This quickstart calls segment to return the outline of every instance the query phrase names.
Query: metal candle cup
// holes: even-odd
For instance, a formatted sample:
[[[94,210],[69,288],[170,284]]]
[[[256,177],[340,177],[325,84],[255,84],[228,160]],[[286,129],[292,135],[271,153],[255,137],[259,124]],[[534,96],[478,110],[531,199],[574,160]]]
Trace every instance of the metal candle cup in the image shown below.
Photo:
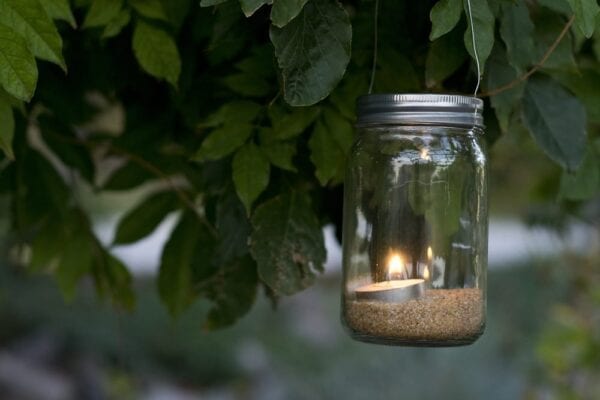
[[[425,279],[407,279],[405,280],[393,280],[380,282],[363,286],[356,289],[355,292],[357,300],[379,301],[391,303],[398,302],[402,302],[413,299],[416,299],[422,296],[425,290]]]

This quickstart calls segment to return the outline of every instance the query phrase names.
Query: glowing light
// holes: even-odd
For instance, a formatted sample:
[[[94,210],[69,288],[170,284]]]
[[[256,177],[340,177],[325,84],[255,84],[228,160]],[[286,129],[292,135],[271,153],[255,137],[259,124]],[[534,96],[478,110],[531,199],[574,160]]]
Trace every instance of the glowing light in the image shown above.
[[[423,271],[423,279],[428,280],[430,276],[429,268],[426,265]]]
[[[397,253],[392,253],[389,258],[388,263],[388,272],[389,280],[397,279],[402,276],[404,272],[405,266],[401,256]]]
[[[431,160],[431,158],[429,154],[429,149],[427,148],[423,148],[421,151],[420,155],[421,159],[429,161]]]
[[[433,254],[432,249],[431,247],[428,247],[427,252],[427,258],[430,262],[433,258]]]

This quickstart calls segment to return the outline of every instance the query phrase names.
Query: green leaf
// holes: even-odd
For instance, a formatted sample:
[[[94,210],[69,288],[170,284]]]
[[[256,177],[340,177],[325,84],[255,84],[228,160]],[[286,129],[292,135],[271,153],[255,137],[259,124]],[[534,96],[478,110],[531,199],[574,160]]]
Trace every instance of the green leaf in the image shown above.
[[[284,110],[273,107],[269,110],[269,114],[273,127],[272,136],[271,140],[277,140],[282,141],[294,138],[304,132],[316,119],[320,113],[320,109],[316,107],[305,107],[293,108],[288,114]]]
[[[15,31],[0,23],[0,85],[11,95],[21,100],[29,101],[33,95],[36,87],[38,72],[34,56],[30,52],[24,39],[19,36]]]
[[[215,227],[218,233],[218,243],[215,252],[215,263],[218,265],[226,265],[239,258],[249,253],[248,242],[248,238],[251,234],[252,228],[248,219],[245,209],[238,196],[232,188],[228,186],[224,193],[216,199],[216,212]]]
[[[567,0],[538,0],[537,2],[541,5],[547,8],[563,15],[567,16],[571,15],[571,10]]]
[[[586,121],[586,115],[583,105],[572,95],[554,81],[544,78],[531,78],[526,85],[523,103],[524,120],[536,142],[548,156],[566,169],[572,171],[576,170],[581,163],[585,152],[586,135],[585,131]]]
[[[267,79],[275,79],[275,65],[273,55],[273,50],[271,44],[266,44],[252,50],[252,54],[235,65],[237,69],[247,74],[258,78]]]
[[[251,101],[232,101],[222,106],[219,110],[207,117],[204,121],[199,124],[199,127],[216,127],[228,123],[240,124],[243,123],[248,123],[256,119],[263,107],[259,104]]]
[[[83,224],[76,224],[70,233],[68,241],[61,255],[55,275],[59,286],[64,297],[68,300],[73,300],[77,284],[81,278],[92,270],[92,264],[94,260],[93,238],[91,232],[87,231]]]
[[[236,73],[225,78],[224,81],[225,85],[233,91],[244,96],[253,97],[262,97],[271,92],[272,88],[270,83],[264,79],[249,76],[248,74]]]
[[[342,115],[348,119],[355,120],[356,116],[355,110],[356,106],[356,102],[359,97],[368,91],[368,87],[369,85],[367,76],[364,72],[357,74],[347,73],[342,82],[332,93],[329,99]]]
[[[316,168],[315,173],[320,183],[324,186],[333,178],[339,175],[343,166],[344,154],[342,150],[338,145],[332,133],[323,120],[319,120],[316,124],[309,142],[310,158]]]
[[[488,91],[503,87],[505,85],[517,79],[518,74],[516,69],[509,65],[506,53],[499,42],[497,43],[488,61],[488,70],[484,84]],[[503,132],[508,132],[509,126],[510,116],[523,95],[524,83],[519,83],[512,88],[490,97],[491,104],[495,111],[500,127]]]
[[[264,5],[269,3],[271,1],[267,0],[239,0],[242,10],[244,13],[246,17],[250,17],[252,15],[260,8]]]
[[[203,327],[208,330],[213,330],[223,328],[231,325],[250,310],[256,298],[258,280],[256,264],[251,257],[247,256],[231,263],[219,269],[215,277],[210,279],[205,286],[206,296],[213,301],[213,306],[209,312],[206,320]]]
[[[432,7],[430,14],[430,19],[432,23],[432,28],[429,39],[432,41],[449,32],[457,25],[460,19],[462,8],[462,0],[440,0]]]
[[[275,143],[265,144],[261,145],[261,149],[268,159],[271,164],[281,169],[293,172],[297,172],[297,170],[293,164],[293,159],[296,153],[296,144],[291,142],[277,142]]]
[[[203,7],[207,7],[220,4],[230,0],[201,0],[200,2],[200,6]]]
[[[309,148],[311,152],[310,158],[316,168],[315,173],[320,183],[324,186],[332,179],[338,177],[342,177],[345,169],[345,161],[353,142],[353,129],[351,124],[338,113],[330,109],[326,109],[323,114],[323,118],[317,122],[309,143]]]
[[[539,13],[535,21],[535,30],[536,60],[540,60],[554,42],[564,27],[564,22],[561,17],[553,13],[544,11]],[[575,60],[573,56],[573,51],[572,38],[568,32],[567,35],[561,40],[552,53],[544,63],[543,68],[546,69],[576,70],[577,68]]]
[[[298,17],[294,19],[283,28],[271,27],[270,36],[283,77],[283,88],[285,101],[294,106],[305,106],[314,104],[328,96],[342,78],[350,59],[352,35],[351,25],[348,16],[337,0],[322,0],[307,3]]]
[[[256,145],[249,143],[237,151],[233,159],[232,168],[233,179],[238,196],[242,201],[248,214],[250,214],[253,203],[266,188],[268,186],[270,173],[270,166],[269,162]]]
[[[487,0],[479,0],[475,1],[471,1],[471,6],[473,23],[471,26],[471,20],[467,18],[468,27],[464,35],[464,41],[467,51],[475,61],[475,53],[473,43],[472,30],[475,34],[475,41],[477,53],[480,63],[482,74],[484,69],[486,61],[492,50],[494,43],[494,27],[495,19],[489,7]],[[466,0],[464,6],[467,17],[469,15]]]
[[[139,186],[157,177],[137,164],[132,162],[125,165],[114,172],[102,186],[102,189],[108,191],[118,191],[129,190]]]
[[[322,116],[328,130],[335,140],[337,145],[342,151],[345,156],[349,154],[351,148],[354,141],[354,130],[352,124],[338,112],[331,108],[326,108],[323,113]]]
[[[248,25],[244,15],[241,11],[238,1],[229,1],[215,8],[213,18],[207,21],[207,24],[212,24],[211,32],[206,32],[210,37],[210,41],[208,47],[209,53],[207,54],[209,62],[214,65],[233,60],[237,56],[245,49],[248,37],[250,33],[247,29]]]
[[[141,15],[147,18],[160,20],[164,21],[168,21],[168,18],[162,4],[160,0],[128,0],[130,5]]]
[[[133,289],[133,279],[128,269],[121,261],[109,254],[106,267],[109,284],[113,302],[123,307],[127,310],[133,310],[136,304],[135,297],[135,293]]]
[[[23,101],[8,93],[1,87],[0,88],[0,101],[3,101],[7,103],[14,109],[23,114],[27,114],[26,113],[25,105]]]
[[[507,48],[508,59],[513,66],[520,70],[523,70],[532,63],[535,53],[535,49],[533,40],[534,26],[529,16],[529,12],[524,2],[517,2],[513,3],[504,3],[502,17],[500,23],[500,34]]]
[[[12,109],[9,103],[2,98],[0,98],[0,147],[9,159],[14,160],[14,153],[12,147],[12,143],[14,135],[15,123]]]
[[[69,23],[71,27],[76,28],[76,22],[70,7],[68,0],[44,0],[39,2],[44,8],[49,16],[53,19],[58,20],[63,20]]]
[[[135,294],[132,286],[133,280],[131,274],[127,268],[121,261],[110,254],[96,242],[97,254],[93,261],[92,270],[97,292],[103,297],[108,292],[113,303],[127,310],[134,310],[136,301]]]
[[[321,271],[326,257],[323,234],[318,219],[311,209],[310,200],[306,194],[295,192],[291,192],[274,198],[258,207],[252,219],[254,230],[250,243],[251,254],[258,264],[259,277],[278,295],[291,295],[311,285],[314,281],[316,272]]]
[[[152,195],[127,213],[120,221],[115,235],[114,244],[119,245],[134,243],[151,234],[170,212],[175,210],[177,203],[177,198],[174,193],[169,191]]]
[[[383,48],[378,60],[378,70],[376,74],[375,87],[375,91],[385,93],[410,92],[420,90],[420,83],[419,78],[416,73],[411,60],[405,55],[392,48]]]
[[[107,25],[119,15],[123,6],[123,0],[93,0],[84,21],[83,26],[85,28],[103,27]]]
[[[70,194],[64,182],[55,169],[47,160],[36,151],[22,152],[18,160],[20,167],[20,172],[18,176],[19,191],[14,194],[15,224],[21,230],[29,228],[47,219],[50,213],[54,217],[63,213],[70,197]]]
[[[56,246],[56,243],[66,243],[68,240],[64,227],[58,228],[51,222],[46,221],[36,232],[35,236],[31,243],[31,248],[32,252],[30,262],[28,267],[31,272],[41,272],[45,270],[49,270],[59,258],[62,249],[58,246]]]
[[[597,0],[567,0],[575,16],[576,25],[586,38],[590,38],[594,32],[596,21],[596,17],[600,11]]]
[[[66,71],[66,65],[62,53],[62,40],[54,24],[38,0],[2,0],[0,3],[0,23],[13,30],[17,33],[24,37],[31,52],[38,58],[55,63]]]
[[[203,143],[193,159],[201,162],[211,160],[217,160],[226,156],[232,153],[244,144],[252,134],[254,129],[252,125],[248,123],[228,123],[210,133]]]
[[[432,42],[427,55],[425,75],[427,87],[434,87],[440,84],[457,70],[465,61],[468,55],[462,41],[462,34],[457,30],[453,30],[448,34]]]
[[[225,84],[232,90],[237,93],[247,96],[254,97],[263,97],[269,94],[273,91],[273,82],[275,79],[275,69],[271,47],[261,46],[253,50],[252,54],[235,65],[238,72],[228,76],[224,80]]]
[[[102,35],[103,38],[107,39],[118,35],[129,23],[131,19],[131,12],[125,9],[120,11],[118,15],[109,22],[104,28]]]
[[[178,82],[181,70],[181,61],[178,49],[174,40],[168,33],[161,29],[142,21],[138,21],[135,27],[133,37],[133,50],[138,61],[144,70],[151,75],[157,78],[166,80],[176,87]]]
[[[185,21],[192,11],[192,6],[194,14],[196,12],[195,8],[198,1],[190,0],[159,0],[166,15],[169,23],[173,28],[175,32],[179,32],[181,29]]]
[[[183,218],[176,227],[163,250],[158,280],[158,288],[161,299],[166,305],[172,315],[178,315],[191,303],[193,296],[192,273],[192,266],[194,250],[199,232],[199,225],[191,218]]]
[[[178,315],[192,302],[194,295],[194,279],[196,275],[204,277],[212,273],[210,264],[212,258],[211,253],[214,248],[214,242],[196,216],[188,212],[183,215],[172,233],[163,250],[158,279],[158,288],[160,296],[172,315]]]
[[[270,17],[273,24],[278,27],[281,28],[286,25],[298,15],[302,10],[304,6],[309,0],[275,0],[273,5],[271,11]]]
[[[580,68],[578,71],[570,72],[558,72],[553,74],[553,78],[557,79],[559,82],[573,92],[584,105],[586,109],[588,119],[591,123],[600,124],[600,92],[598,89],[600,86],[600,72],[596,66]]]
[[[569,33],[572,35],[572,45],[575,52],[581,52],[582,49],[588,38],[586,38],[579,28],[575,27],[571,28],[573,29],[569,29]]]
[[[560,197],[564,199],[579,201],[591,199],[600,192],[600,155],[594,150],[593,146],[589,145],[584,158],[580,166],[575,172],[571,173],[564,171],[561,178],[560,191]]]
[[[86,148],[78,144],[78,139],[76,134],[71,127],[60,122],[55,118],[44,115],[38,118],[39,127],[44,141],[51,151],[55,155],[67,166],[78,172],[84,179],[93,184],[95,177],[95,165],[92,156]]]
[[[276,79],[272,48],[271,46],[264,45],[255,48],[250,56],[237,63],[235,67],[238,72],[226,77],[224,81],[227,86],[235,92],[245,96],[258,97],[263,97],[269,95],[273,90],[273,81]]]
[[[596,27],[595,32],[593,36],[593,44],[592,46],[593,52],[596,58],[596,60],[600,60],[600,17],[596,17]]]

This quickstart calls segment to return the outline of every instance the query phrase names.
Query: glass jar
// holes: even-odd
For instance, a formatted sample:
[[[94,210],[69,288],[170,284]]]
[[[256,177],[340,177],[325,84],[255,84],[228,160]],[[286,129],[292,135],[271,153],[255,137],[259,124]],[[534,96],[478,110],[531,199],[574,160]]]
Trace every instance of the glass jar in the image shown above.
[[[358,104],[357,138],[348,163],[344,197],[342,321],[352,337],[361,341],[393,345],[446,346],[470,344],[482,334],[485,325],[487,250],[487,179],[485,150],[481,138],[483,134],[482,100],[468,96],[427,94],[379,94],[360,97]]]

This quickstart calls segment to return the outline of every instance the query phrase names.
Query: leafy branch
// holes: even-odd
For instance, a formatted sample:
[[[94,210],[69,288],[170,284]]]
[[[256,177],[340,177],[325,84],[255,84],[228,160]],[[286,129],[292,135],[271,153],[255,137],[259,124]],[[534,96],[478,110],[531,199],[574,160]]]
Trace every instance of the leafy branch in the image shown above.
[[[493,111],[487,117],[489,138],[508,130],[529,131],[538,147],[563,169],[551,178],[561,182],[547,198],[583,203],[600,193],[598,85],[600,81],[600,34],[595,23],[600,8],[591,0],[523,2],[472,1],[473,19],[465,18],[465,0],[439,0],[430,10],[424,2],[378,1],[379,17],[375,19],[373,3],[350,0],[200,0],[200,4],[186,0],[98,0],[82,1],[0,0],[0,146],[1,150],[0,193],[11,200],[9,228],[32,250],[31,270],[53,272],[66,297],[72,297],[82,276],[92,275],[100,293],[108,293],[122,303],[131,304],[131,278],[125,266],[100,245],[93,234],[89,216],[82,214],[60,174],[26,141],[26,123],[41,105],[53,122],[39,125],[43,138],[55,156],[89,183],[95,182],[102,157],[116,155],[127,161],[100,190],[130,190],[158,177],[170,189],[144,199],[120,220],[113,245],[129,244],[145,238],[173,211],[184,209],[162,253],[157,291],[168,309],[177,315],[199,297],[214,304],[204,325],[212,329],[230,324],[250,309],[260,286],[275,297],[294,293],[310,285],[320,272],[325,253],[321,229],[325,220],[340,225],[340,186],[353,141],[356,98],[369,91],[371,73],[375,73],[373,92],[461,92],[470,85],[467,69],[477,48],[489,92],[482,94]],[[71,127],[92,125],[103,116],[96,97],[116,103],[125,120],[119,137],[110,139],[107,152],[97,152],[98,142],[80,139]],[[580,30],[581,47],[564,38],[571,28]],[[377,21],[377,46],[370,40]],[[534,74],[543,66],[548,74]],[[202,197],[202,210],[194,202]],[[177,180],[183,175],[189,187]]]
[[[158,178],[164,181],[176,194],[183,203],[198,219],[208,230],[215,238],[218,234],[215,228],[204,218],[198,213],[198,208],[187,194],[181,189],[180,185],[176,183],[172,177],[162,171],[152,163],[137,155],[125,150],[110,144],[108,149],[113,152],[121,155],[128,160],[133,162],[153,174]]]
[[[176,181],[169,175],[164,172],[159,168],[149,161],[137,155],[119,147],[109,142],[108,147],[108,151],[118,154],[149,172],[167,184],[170,189],[174,192],[181,201],[193,214],[197,216],[199,221],[205,226],[212,235],[216,237],[218,233],[215,228],[198,213],[198,207]],[[67,137],[50,131],[45,134],[51,136],[58,140],[78,145],[83,146],[92,151],[97,148],[97,143],[82,139]]]
[[[575,16],[573,14],[569,19],[555,40],[545,53],[538,63],[533,67],[516,79],[506,84],[479,94],[478,97],[486,97],[495,96],[501,93],[509,90],[521,83],[525,81],[541,68],[542,68],[554,51],[568,32],[575,20]]]

